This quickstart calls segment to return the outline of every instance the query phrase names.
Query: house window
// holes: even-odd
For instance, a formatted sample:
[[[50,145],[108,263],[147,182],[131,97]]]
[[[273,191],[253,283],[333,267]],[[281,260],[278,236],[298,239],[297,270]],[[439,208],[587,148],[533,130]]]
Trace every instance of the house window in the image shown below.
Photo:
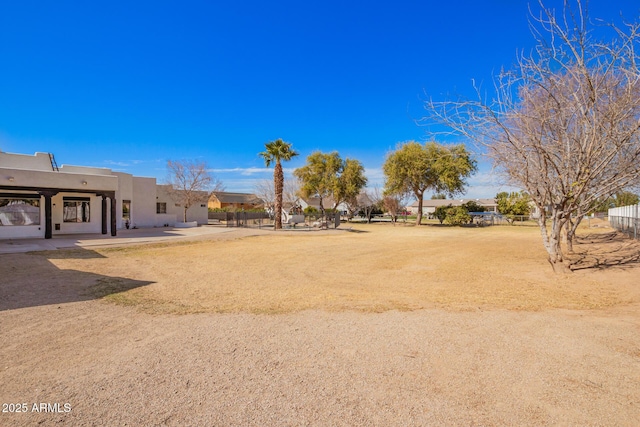
[[[122,218],[128,220],[130,219],[131,201],[129,200],[123,200],[122,209]]]
[[[208,205],[204,204],[199,205],[203,208],[208,207],[206,206]]]
[[[90,198],[65,198],[63,200],[63,222],[82,223],[90,222]]]
[[[163,202],[158,202],[156,205],[156,213],[159,214],[166,214],[167,212],[167,203]]]
[[[40,225],[40,195],[16,194],[4,195],[0,194],[0,226],[21,225]]]

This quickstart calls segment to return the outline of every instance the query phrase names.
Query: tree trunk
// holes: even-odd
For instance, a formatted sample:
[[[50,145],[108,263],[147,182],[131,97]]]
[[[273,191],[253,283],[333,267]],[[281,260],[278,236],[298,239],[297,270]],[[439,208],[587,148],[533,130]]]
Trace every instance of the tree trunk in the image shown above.
[[[546,225],[546,214],[542,213],[541,214],[538,220],[544,246],[548,254],[548,260],[555,273],[567,273],[571,271],[565,263],[561,246],[561,231],[566,221],[563,217],[563,213],[554,207],[552,210],[552,221],[551,228],[548,232]]]
[[[185,205],[184,207],[183,214],[183,222],[187,223],[187,214],[188,206]]]
[[[421,222],[423,214],[423,193],[415,193],[417,197],[418,201],[418,210],[416,220],[416,225],[421,225]]]
[[[275,207],[274,211],[275,221],[275,229],[277,230],[282,228],[282,206],[283,194],[284,178],[281,163],[277,160],[274,170],[274,178],[275,200]]]
[[[576,218],[575,222],[573,222],[569,219],[566,225],[567,225],[566,235],[567,239],[566,244],[567,242],[567,249],[569,253],[573,253],[573,245],[576,231],[581,222],[585,215],[579,214]]]

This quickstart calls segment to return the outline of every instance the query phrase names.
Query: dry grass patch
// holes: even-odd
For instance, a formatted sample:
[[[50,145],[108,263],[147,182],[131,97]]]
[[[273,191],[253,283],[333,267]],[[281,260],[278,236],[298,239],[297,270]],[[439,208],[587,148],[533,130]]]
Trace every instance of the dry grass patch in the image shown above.
[[[493,308],[516,310],[537,310],[553,308],[584,309],[608,307],[638,301],[637,276],[640,269],[636,264],[624,269],[583,270],[567,276],[555,275],[547,263],[538,230],[532,227],[449,228],[445,227],[394,227],[387,225],[358,225],[357,229],[366,232],[352,233],[338,231],[263,235],[244,238],[95,250],[101,256],[89,258],[59,257],[50,260],[59,268],[153,283],[149,285],[98,296],[120,304],[133,305],[150,312],[174,313],[222,312],[283,313],[312,309],[365,311],[408,310],[436,307],[454,310],[469,310]],[[108,286],[103,277],[101,287]]]

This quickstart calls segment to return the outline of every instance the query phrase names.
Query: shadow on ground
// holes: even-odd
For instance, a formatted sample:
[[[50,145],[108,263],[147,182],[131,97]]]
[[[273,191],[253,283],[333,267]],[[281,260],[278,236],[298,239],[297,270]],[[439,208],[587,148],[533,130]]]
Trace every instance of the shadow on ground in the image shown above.
[[[640,263],[640,242],[630,238],[624,234],[615,231],[610,233],[590,234],[576,237],[576,241],[574,244],[574,253],[569,256],[572,270],[620,268],[622,269],[639,267]]]
[[[0,255],[0,311],[97,299],[113,294],[154,283],[149,281],[142,281],[119,277],[113,277],[73,270],[67,270],[59,269],[51,260],[72,258],[81,259],[106,258],[93,250],[79,249],[72,250],[48,251]]]

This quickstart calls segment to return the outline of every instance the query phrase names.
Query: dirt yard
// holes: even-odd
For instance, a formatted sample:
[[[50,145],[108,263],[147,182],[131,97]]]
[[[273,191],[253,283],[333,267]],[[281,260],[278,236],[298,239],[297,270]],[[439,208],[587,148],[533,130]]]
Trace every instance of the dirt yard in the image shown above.
[[[601,227],[582,230],[574,255],[575,271],[569,275],[555,275],[546,260],[536,227],[447,228],[389,226],[354,226],[353,231],[237,231],[198,241],[109,248],[0,255],[0,425],[348,425],[638,425],[640,408],[640,245]]]

